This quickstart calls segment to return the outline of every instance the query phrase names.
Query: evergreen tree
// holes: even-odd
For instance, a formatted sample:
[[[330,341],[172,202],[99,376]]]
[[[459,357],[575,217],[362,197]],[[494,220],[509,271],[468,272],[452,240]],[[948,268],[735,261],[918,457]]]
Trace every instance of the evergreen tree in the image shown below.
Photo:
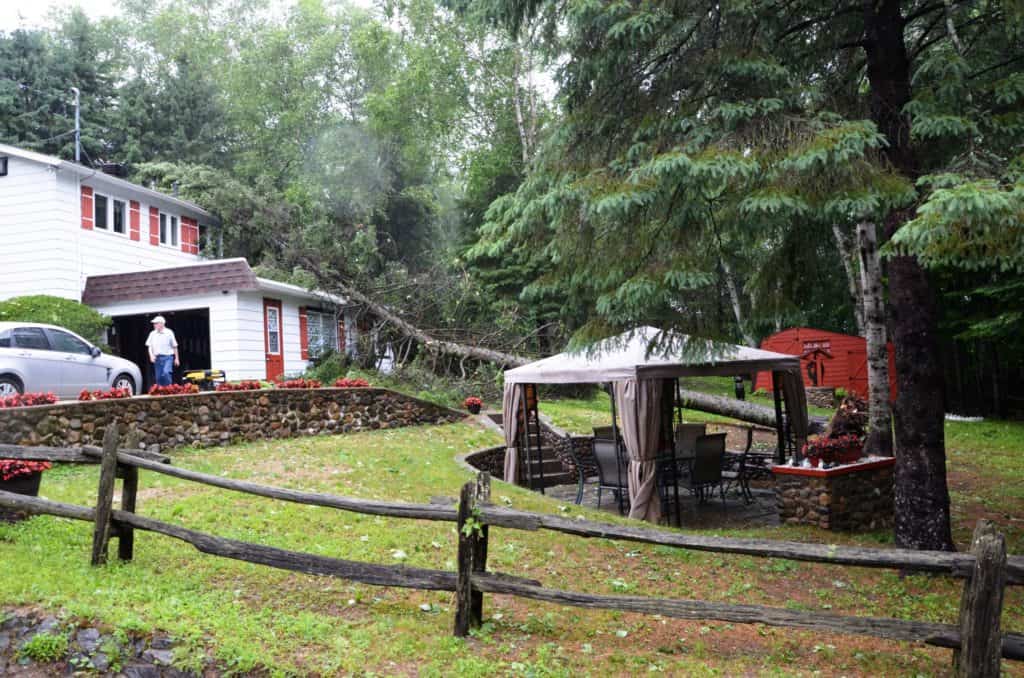
[[[942,364],[936,341],[936,305],[924,263],[948,250],[949,234],[970,228],[965,241],[998,262],[1014,257],[984,250],[995,242],[1020,242],[1011,217],[1019,185],[1005,174],[1011,158],[1020,156],[1022,99],[1015,64],[1024,59],[1017,6],[999,1],[838,3],[708,3],[696,0],[622,2],[493,0],[494,13],[515,29],[540,11],[560,18],[565,27],[567,60],[559,79],[567,118],[544,151],[544,161],[515,194],[492,205],[491,238],[544,242],[565,280],[594,294],[599,322],[591,324],[591,337],[621,326],[653,321],[690,330],[700,309],[679,304],[688,291],[704,285],[712,273],[705,256],[712,241],[761,244],[759,287],[777,290],[788,274],[805,269],[816,253],[807,244],[829,239],[828,224],[868,219],[879,221],[899,252],[888,260],[889,298],[900,396],[895,409],[897,462],[896,541],[903,547],[952,549],[943,434]],[[996,214],[964,224],[964,215],[1001,205]],[[953,187],[948,182],[976,173],[988,177]]]

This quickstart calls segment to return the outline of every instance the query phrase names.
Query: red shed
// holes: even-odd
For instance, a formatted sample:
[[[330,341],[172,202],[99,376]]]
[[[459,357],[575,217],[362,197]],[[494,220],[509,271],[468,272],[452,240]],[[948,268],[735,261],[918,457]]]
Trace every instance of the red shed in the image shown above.
[[[804,383],[808,388],[817,386],[841,388],[866,398],[868,391],[867,352],[865,338],[806,327],[788,329],[766,337],[761,343],[762,349],[780,353],[800,356]],[[893,346],[888,343],[890,388],[892,399],[896,394],[896,383]],[[772,390],[771,373],[761,372],[756,376],[755,389]]]

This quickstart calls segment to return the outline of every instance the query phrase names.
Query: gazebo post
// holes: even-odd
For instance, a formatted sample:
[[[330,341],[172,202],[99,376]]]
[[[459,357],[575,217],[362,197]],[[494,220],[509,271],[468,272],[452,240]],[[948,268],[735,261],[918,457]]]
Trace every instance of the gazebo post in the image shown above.
[[[786,461],[787,445],[782,405],[781,378],[781,372],[776,371],[772,371],[773,397],[774,401],[777,441],[776,463],[782,464]]]
[[[608,382],[608,391],[610,398],[611,405],[612,427],[613,438],[615,446],[616,458],[616,477],[617,481],[622,478],[621,459],[621,451],[619,447],[619,431],[617,421],[616,400],[614,382]],[[621,516],[624,512],[624,502],[621,488],[618,492],[619,512]]]

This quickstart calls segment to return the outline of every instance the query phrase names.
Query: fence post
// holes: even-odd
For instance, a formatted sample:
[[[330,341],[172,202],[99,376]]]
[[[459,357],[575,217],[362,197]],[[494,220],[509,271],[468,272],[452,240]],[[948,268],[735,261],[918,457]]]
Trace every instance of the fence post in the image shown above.
[[[489,525],[483,524],[473,541],[473,554],[472,571],[481,573],[486,571]],[[489,472],[480,472],[477,476],[475,491],[475,501],[477,505],[485,505],[490,503],[490,497],[491,489]],[[478,590],[471,590],[471,612],[470,617],[472,625],[478,626],[482,623],[483,615],[483,592]]]
[[[485,569],[486,547],[485,527],[480,524],[475,514],[481,494],[485,493],[489,497],[489,477],[468,482],[462,487],[457,518],[458,545],[456,592],[456,605],[454,629],[454,636],[463,637],[468,635],[471,628],[479,627],[482,620],[482,592],[474,592],[472,585],[472,574]]]
[[[138,483],[138,470],[135,466],[117,465],[123,479],[122,486],[121,510],[132,513],[136,512]],[[134,529],[129,525],[118,523],[118,559],[125,561],[133,560],[134,542]],[[136,428],[131,428],[125,436],[124,447],[130,450],[137,450],[141,443],[139,433]]]
[[[97,503],[96,507],[91,560],[92,565],[104,564],[107,560],[108,547],[111,530],[110,520],[117,467],[117,452],[119,441],[118,422],[112,421],[107,424],[103,440],[103,452],[100,468],[100,476]]]
[[[959,620],[961,647],[954,655],[956,675],[961,678],[993,678],[999,676],[1002,653],[1001,617],[1006,573],[1006,547],[1004,538],[990,521],[979,520],[973,534],[971,551],[975,558],[972,574],[965,584],[961,603]]]

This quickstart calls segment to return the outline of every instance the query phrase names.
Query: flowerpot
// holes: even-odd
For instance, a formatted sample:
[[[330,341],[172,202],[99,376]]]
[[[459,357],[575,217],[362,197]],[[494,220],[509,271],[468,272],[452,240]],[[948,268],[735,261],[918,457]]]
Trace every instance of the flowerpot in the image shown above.
[[[17,476],[8,480],[0,480],[0,490],[27,496],[37,496],[39,490],[42,473],[42,471],[33,473]],[[24,519],[28,516],[24,512],[14,509],[6,509],[0,508],[0,520],[7,522],[16,522]]]
[[[480,413],[481,409],[481,405],[469,405],[471,406],[467,406],[467,408],[470,413],[475,415]]]
[[[862,453],[861,447],[858,445],[856,446],[852,446],[836,453],[836,462],[845,464],[854,463],[860,460]]]

